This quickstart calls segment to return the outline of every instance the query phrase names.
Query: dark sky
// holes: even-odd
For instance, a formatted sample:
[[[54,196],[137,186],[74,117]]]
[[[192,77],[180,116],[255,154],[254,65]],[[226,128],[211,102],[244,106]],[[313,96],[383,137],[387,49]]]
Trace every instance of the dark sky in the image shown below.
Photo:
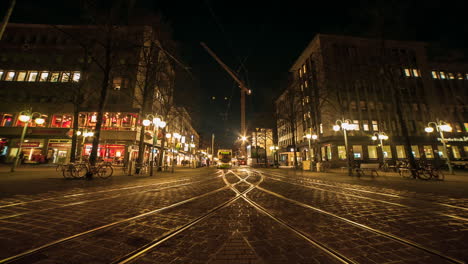
[[[213,133],[222,146],[230,147],[240,131],[239,89],[230,77],[199,44],[202,40],[229,66],[236,71],[241,68],[240,75],[254,92],[247,100],[247,119],[251,127],[257,113],[273,110],[272,103],[274,99],[284,87],[288,71],[292,64],[316,33],[344,34],[362,36],[379,36],[383,34],[393,39],[431,41],[446,48],[463,48],[466,53],[468,30],[466,14],[468,5],[462,1],[347,1],[343,3],[339,1],[219,1],[211,0],[165,1],[136,0],[137,6],[151,10],[159,10],[172,26],[175,40],[179,43],[181,59],[190,66],[192,75],[182,74],[177,87],[180,102],[187,104],[197,121],[196,127],[208,137]],[[50,23],[73,23],[78,11],[76,1],[63,1],[17,0],[17,5],[11,18],[11,22]],[[2,15],[8,1],[1,1]]]

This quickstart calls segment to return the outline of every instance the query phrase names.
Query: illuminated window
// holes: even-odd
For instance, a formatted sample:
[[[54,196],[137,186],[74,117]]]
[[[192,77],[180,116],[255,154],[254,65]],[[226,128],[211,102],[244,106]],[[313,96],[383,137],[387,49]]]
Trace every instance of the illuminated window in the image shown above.
[[[332,155],[331,146],[327,146],[326,148],[327,154],[327,159],[330,160],[332,159]]]
[[[443,71],[439,72],[440,78],[442,79],[446,79],[446,75],[445,72],[441,72]]]
[[[372,123],[372,127],[373,131],[378,131],[379,130],[378,123],[377,121],[373,120]]]
[[[462,128],[460,124],[459,123],[455,123],[455,131],[458,132],[462,132]]]
[[[458,146],[452,146],[452,151],[454,159],[460,159],[461,157],[460,152]]]
[[[449,79],[455,79],[455,77],[453,73],[449,72],[448,75]]]
[[[61,82],[69,82],[71,74],[68,72],[64,72],[62,73]]]
[[[364,120],[362,121],[363,125],[363,130],[365,131],[369,131],[369,124],[368,120]]]
[[[41,72],[39,80],[41,82],[43,82],[47,81],[48,75],[49,77],[49,72]]]
[[[74,71],[73,76],[72,78],[73,82],[78,82],[80,79],[80,74],[81,76],[80,72],[75,72]]]
[[[58,72],[52,72],[51,75],[50,81],[53,82],[57,82],[59,81],[60,73]]]
[[[464,146],[463,148],[465,155],[465,157],[468,157],[468,146]]]
[[[71,128],[72,126],[72,116],[70,115],[53,115],[52,120],[51,127],[62,128]]]
[[[468,123],[464,123],[465,131],[468,132]]]
[[[320,132],[322,135],[323,133],[323,125],[321,122],[319,126]]]
[[[411,76],[411,72],[410,69],[405,68],[404,70],[405,74],[406,77],[410,77]]]
[[[365,101],[361,101],[359,102],[360,106],[360,109],[363,110],[367,110],[367,105]]]
[[[303,72],[305,75],[306,71],[306,65],[304,63],[303,68]]]
[[[2,79],[4,72],[2,69],[0,72],[0,81]]]
[[[7,73],[5,77],[5,81],[13,81],[13,80],[15,76],[15,72],[14,71],[11,71],[7,72]]]
[[[346,153],[345,146],[338,146],[338,159],[342,160],[346,160]]]
[[[419,149],[417,145],[412,145],[411,147],[412,153],[414,158],[420,158],[420,154]]]
[[[432,75],[433,79],[439,79],[438,75],[436,71],[432,71]]]
[[[302,83],[300,86],[302,92],[303,90],[304,92],[304,87]]]
[[[420,77],[420,71],[417,69],[412,69],[413,75],[415,77]]]
[[[376,146],[370,145],[368,147],[368,155],[369,159],[378,159],[377,148]]]
[[[355,126],[355,130],[360,130],[359,121],[360,120],[353,120],[353,124],[357,125]]]
[[[120,90],[122,86],[122,78],[120,77],[114,77],[113,80],[113,86],[112,86],[114,90]]]
[[[432,159],[434,158],[432,146],[428,145],[425,145],[423,146],[424,150],[424,154],[427,159]]]
[[[25,81],[26,77],[26,72],[22,71],[24,72],[19,72],[17,77],[17,81]]]
[[[463,74],[461,73],[457,73],[457,79],[462,80],[463,80]]]
[[[383,146],[383,150],[384,158],[389,159],[393,158],[392,157],[391,147],[387,145],[385,146]]]
[[[438,154],[441,159],[445,159],[446,157],[446,153],[443,146],[440,145],[438,146],[437,147]]]
[[[350,107],[352,110],[356,110],[357,108],[356,101],[351,101],[350,103]]]
[[[38,72],[34,71],[30,71],[28,75],[27,80],[28,82],[32,82],[36,81],[38,74]]]
[[[468,73],[466,73],[466,80],[468,80]]]
[[[353,145],[352,147],[353,151],[354,159],[363,159],[363,155],[362,146],[360,145]]]
[[[402,159],[406,158],[406,153],[403,145],[397,145],[396,147],[397,157],[398,159]]]
[[[13,124],[13,115],[9,114],[4,114],[0,115],[0,126],[5,127],[11,127]]]
[[[299,69],[299,77],[302,77],[302,69],[303,68]]]

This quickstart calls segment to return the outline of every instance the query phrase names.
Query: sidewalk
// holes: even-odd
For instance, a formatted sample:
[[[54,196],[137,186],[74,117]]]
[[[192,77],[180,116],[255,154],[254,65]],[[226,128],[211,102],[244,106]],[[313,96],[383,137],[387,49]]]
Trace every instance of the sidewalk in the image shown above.
[[[124,175],[120,167],[115,167],[113,176],[107,179],[102,179],[95,176],[93,180],[77,179],[64,179],[61,173],[56,171],[55,166],[41,165],[21,165],[14,172],[10,172],[11,166],[0,164],[0,198],[10,197],[16,195],[24,195],[69,190],[78,188],[83,189],[95,187],[103,187],[121,185],[134,185],[147,183],[149,182],[154,183],[161,181],[175,180],[201,174],[205,172],[208,174],[209,170],[216,171],[212,169],[202,168],[175,167],[174,172],[155,172],[153,177],[134,175],[132,176]]]

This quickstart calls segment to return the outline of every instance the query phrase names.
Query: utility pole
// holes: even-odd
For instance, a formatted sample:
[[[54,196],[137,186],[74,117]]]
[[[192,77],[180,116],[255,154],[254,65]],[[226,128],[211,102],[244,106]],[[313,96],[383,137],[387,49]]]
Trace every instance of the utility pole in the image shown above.
[[[15,5],[16,0],[12,0],[10,4],[10,6],[2,22],[1,28],[0,31],[0,40],[2,39],[3,35],[4,32],[7,25],[12,12]]]
[[[247,87],[231,69],[221,61],[218,57],[211,49],[207,47],[205,43],[202,42],[200,43],[207,51],[220,65],[237,83],[239,85],[241,94],[241,103],[240,101],[241,107],[241,132],[242,136],[246,136],[245,114],[245,96],[246,94],[250,95],[251,94],[251,90],[247,88]],[[245,148],[244,146],[245,142],[242,142],[241,151],[244,155],[245,157]]]
[[[211,143],[212,147],[211,149],[212,155],[212,163],[215,157],[214,154],[214,140],[215,136],[213,132],[212,137],[212,145]]]

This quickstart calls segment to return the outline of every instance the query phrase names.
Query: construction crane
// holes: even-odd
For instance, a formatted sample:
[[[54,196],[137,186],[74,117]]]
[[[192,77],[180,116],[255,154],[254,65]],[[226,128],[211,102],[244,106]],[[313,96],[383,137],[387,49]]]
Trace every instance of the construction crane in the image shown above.
[[[245,94],[249,95],[251,94],[251,90],[247,88],[247,87],[231,69],[219,59],[217,55],[209,48],[207,46],[205,43],[202,42],[200,43],[207,51],[220,65],[237,83],[239,85],[241,94],[241,133],[242,137],[246,137],[245,113]]]

